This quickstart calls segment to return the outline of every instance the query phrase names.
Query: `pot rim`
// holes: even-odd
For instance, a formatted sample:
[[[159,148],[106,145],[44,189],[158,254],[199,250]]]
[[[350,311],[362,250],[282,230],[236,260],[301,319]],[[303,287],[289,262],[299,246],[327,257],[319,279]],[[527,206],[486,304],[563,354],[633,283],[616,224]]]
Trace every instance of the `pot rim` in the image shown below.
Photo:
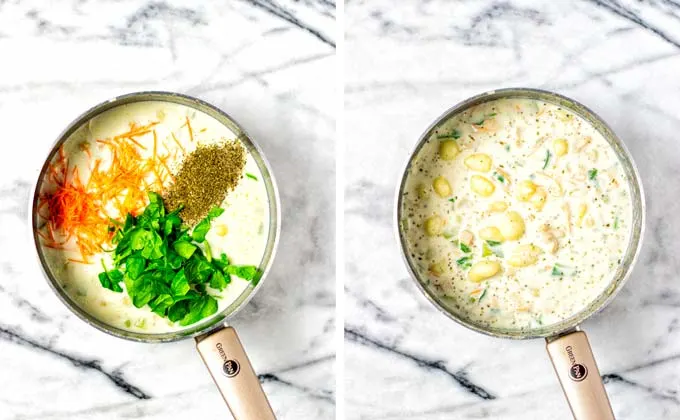
[[[629,278],[641,251],[644,236],[646,220],[646,205],[642,181],[636,165],[627,147],[601,117],[589,108],[577,101],[563,95],[546,90],[521,87],[514,87],[491,90],[468,98],[451,107],[434,120],[421,135],[405,162],[396,191],[393,217],[394,231],[400,246],[401,255],[411,278],[421,292],[440,312],[459,324],[476,332],[494,337],[516,339],[544,338],[549,339],[578,328],[583,321],[599,312],[611,302],[623,287]],[[463,318],[442,304],[436,295],[422,284],[408,256],[406,242],[401,227],[401,215],[402,199],[410,165],[415,157],[437,127],[455,115],[479,104],[505,98],[523,98],[540,100],[567,108],[593,125],[613,147],[617,148],[617,155],[630,176],[628,184],[631,191],[634,223],[624,261],[609,285],[601,294],[582,310],[559,323],[526,330],[505,330],[485,327]]]
[[[171,342],[195,337],[223,327],[228,319],[237,314],[254,296],[260,289],[269,273],[277,250],[281,227],[281,204],[277,183],[270,164],[259,146],[247,132],[227,113],[214,105],[192,96],[168,91],[141,91],[120,95],[99,103],[85,111],[72,121],[59,135],[51,147],[36,179],[33,184],[28,214],[37,258],[46,281],[65,306],[79,318],[99,330],[116,337],[133,341],[154,343],[163,342]],[[62,144],[67,141],[74,132],[93,118],[111,109],[127,104],[147,101],[159,101],[180,104],[204,113],[214,118],[237,134],[237,138],[243,142],[260,167],[266,185],[269,209],[269,230],[265,251],[260,264],[262,274],[256,286],[250,285],[228,306],[218,313],[183,329],[164,333],[143,333],[121,329],[108,324],[89,314],[83,309],[65,292],[49,269],[44,258],[38,232],[37,206],[39,193],[48,165]]]

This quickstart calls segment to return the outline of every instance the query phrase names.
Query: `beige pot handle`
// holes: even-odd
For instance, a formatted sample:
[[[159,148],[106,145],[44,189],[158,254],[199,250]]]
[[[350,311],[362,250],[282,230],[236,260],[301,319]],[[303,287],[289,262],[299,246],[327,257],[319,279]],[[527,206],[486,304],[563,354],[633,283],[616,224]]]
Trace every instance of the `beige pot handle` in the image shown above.
[[[611,420],[615,419],[598,369],[592,351],[585,333],[577,330],[555,339],[549,339],[546,344],[547,350],[570,407],[575,420]]]
[[[227,404],[235,420],[277,420],[254,370],[249,361],[236,332],[232,327],[225,327],[215,332],[196,338],[197,348],[214,381]]]

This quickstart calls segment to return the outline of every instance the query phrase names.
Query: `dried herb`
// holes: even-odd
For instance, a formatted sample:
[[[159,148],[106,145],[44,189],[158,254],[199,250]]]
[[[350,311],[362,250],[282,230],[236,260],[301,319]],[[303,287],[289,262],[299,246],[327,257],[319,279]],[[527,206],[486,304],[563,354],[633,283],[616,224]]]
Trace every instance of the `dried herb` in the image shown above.
[[[240,180],[245,163],[245,150],[238,140],[206,146],[200,146],[185,159],[175,178],[175,183],[170,187],[164,199],[169,210],[173,211],[183,205],[180,215],[188,224],[194,225],[207,216],[210,209],[220,205],[230,191],[234,189]]]

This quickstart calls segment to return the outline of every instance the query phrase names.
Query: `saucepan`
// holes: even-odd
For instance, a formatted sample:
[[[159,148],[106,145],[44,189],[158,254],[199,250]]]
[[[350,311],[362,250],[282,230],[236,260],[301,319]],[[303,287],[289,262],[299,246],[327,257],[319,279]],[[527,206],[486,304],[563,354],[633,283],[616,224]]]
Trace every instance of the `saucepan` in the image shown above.
[[[276,251],[280,230],[280,208],[279,195],[273,173],[261,150],[250,136],[228,115],[218,108],[196,98],[169,92],[140,92],[117,97],[95,106],[78,117],[62,132],[48,154],[35,184],[31,206],[30,223],[33,229],[33,238],[42,270],[49,284],[60,299],[75,315],[93,327],[118,338],[147,343],[170,342],[194,337],[198,351],[234,417],[240,420],[276,419],[272,409],[234,328],[229,326],[227,321],[246,305],[261,288],[269,272]],[[111,326],[83,310],[64,289],[46,261],[38,232],[44,221],[39,215],[39,197],[50,163],[63,145],[72,140],[74,133],[97,116],[116,107],[143,101],[159,101],[183,105],[204,113],[222,123],[235,134],[254,159],[262,175],[268,201],[269,222],[265,250],[259,266],[262,275],[256,284],[250,284],[230,305],[220,312],[175,332],[157,334],[125,330]]]
[[[632,157],[623,143],[606,123],[592,111],[574,100],[552,92],[525,88],[511,88],[492,91],[472,97],[452,107],[431,124],[420,138],[407,161],[396,197],[395,220],[396,234],[401,245],[402,254],[411,276],[422,293],[446,316],[471,330],[494,337],[516,339],[545,338],[547,351],[573,414],[576,419],[599,420],[613,419],[614,415],[585,332],[580,330],[579,325],[609,304],[624,285],[630,274],[640,251],[645,223],[645,207],[642,183]],[[444,303],[440,297],[428,288],[416,269],[417,265],[407,250],[404,228],[400,222],[403,218],[403,200],[407,178],[412,164],[419,151],[438,127],[455,115],[481,104],[503,98],[522,98],[538,100],[557,105],[583,118],[600,132],[614,151],[623,168],[632,201],[632,230],[624,255],[608,287],[582,310],[571,317],[555,324],[522,330],[505,330],[481,325],[467,318]]]

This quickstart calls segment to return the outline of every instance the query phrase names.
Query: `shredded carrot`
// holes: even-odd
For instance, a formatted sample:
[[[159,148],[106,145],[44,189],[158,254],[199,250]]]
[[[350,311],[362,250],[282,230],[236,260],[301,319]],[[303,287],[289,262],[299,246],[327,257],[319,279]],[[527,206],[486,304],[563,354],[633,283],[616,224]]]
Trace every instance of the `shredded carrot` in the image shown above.
[[[173,182],[174,182],[175,179],[173,175],[172,176],[172,172],[167,164],[167,160],[168,156],[167,154],[165,157],[160,159],[160,161],[163,166],[166,170]]]
[[[51,241],[51,238],[47,235],[39,230],[38,229],[37,233],[43,240],[47,242],[47,241]]]
[[[47,224],[47,225],[49,236],[52,242],[53,242],[57,241],[55,239],[54,230],[52,226],[52,222],[50,220]]]
[[[476,289],[471,292],[470,291],[470,295],[475,295],[480,293],[485,289],[481,288],[477,288],[479,289]]]
[[[110,165],[103,165],[101,159],[92,160],[92,155],[88,153],[88,166],[92,168],[88,179],[83,179],[78,166],[70,163],[62,148],[49,166],[48,181],[52,184],[40,196],[39,210],[46,206],[48,213],[45,233],[39,232],[45,246],[58,249],[65,249],[69,241],[73,240],[82,258],[74,258],[69,261],[90,264],[89,257],[101,251],[103,246],[110,243],[113,233],[109,231],[110,219],[122,221],[128,213],[136,216],[141,213],[147,204],[147,192],[153,184],[153,189],[161,194],[169,184],[161,174],[166,171],[173,177],[166,161],[169,155],[162,157],[157,155],[157,134],[152,128],[159,122],[153,122],[144,126],[138,126],[132,123],[128,132],[106,139],[97,139],[96,143],[101,151],[110,153],[111,161]],[[146,148],[132,137],[139,137],[153,132],[154,138],[153,155],[148,158],[141,156],[141,150]]]
[[[43,245],[49,248],[61,250],[67,249],[64,247],[60,244],[58,244],[50,242],[44,242]]]
[[[128,140],[134,143],[139,147],[143,149],[146,149],[142,144],[137,141],[132,137],[131,136],[129,137],[124,137],[124,139]]]
[[[155,159],[157,155],[157,135],[156,130],[153,130],[153,158]]]
[[[93,159],[92,158],[91,153],[89,149],[89,143],[85,142],[84,142],[79,145],[79,149],[83,151],[87,155],[89,160]]]
[[[146,125],[138,127],[134,122],[129,123],[130,129],[129,131],[118,135],[114,137],[114,141],[125,137],[140,136],[149,132],[151,128],[159,124],[159,120]]]
[[[186,122],[185,124],[188,129],[189,135],[192,142],[194,141],[193,131],[189,120],[188,115],[186,118],[185,116]]]
[[[174,133],[171,133],[171,135],[173,139],[182,152],[182,153],[186,155],[186,150],[184,149],[179,141],[176,137]]]

